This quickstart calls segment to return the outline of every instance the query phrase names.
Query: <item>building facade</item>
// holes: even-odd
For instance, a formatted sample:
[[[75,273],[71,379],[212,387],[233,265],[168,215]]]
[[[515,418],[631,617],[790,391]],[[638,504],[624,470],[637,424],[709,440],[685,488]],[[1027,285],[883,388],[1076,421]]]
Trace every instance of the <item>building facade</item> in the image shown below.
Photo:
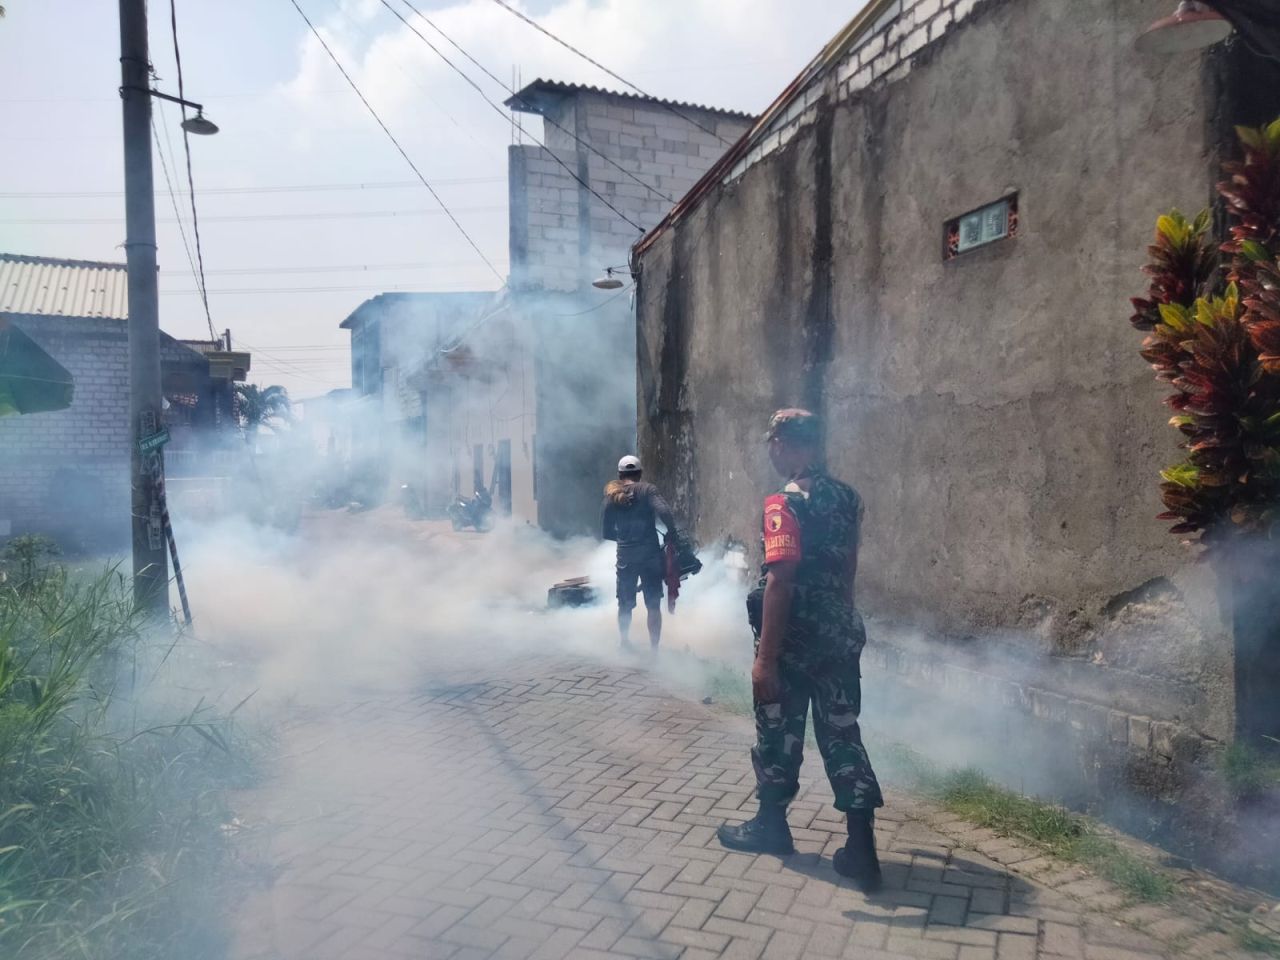
[[[1133,40],[1169,4],[1102,0],[872,0],[744,137],[637,247],[641,453],[701,541],[735,541],[757,550],[760,497],[774,484],[759,438],[760,425],[775,407],[803,404],[825,414],[832,471],[857,485],[868,505],[858,600],[880,623],[865,661],[938,690],[1065,724],[1164,758],[1232,734],[1232,651],[1211,578],[1159,521],[1158,470],[1178,457],[1161,389],[1140,357],[1127,298],[1146,292],[1142,267],[1157,216],[1175,206],[1192,213],[1214,202],[1220,162],[1232,148],[1232,123],[1262,123],[1280,114],[1276,74],[1240,42],[1199,56],[1143,57]]]
[[[492,486],[502,511],[561,536],[594,532],[602,490],[620,457],[635,450],[635,331],[628,250],[751,124],[744,114],[539,79],[518,92],[506,104],[519,115],[543,118],[543,145],[514,145],[509,152],[510,234],[510,281],[446,350],[434,356],[410,378],[427,399],[426,416],[431,447],[430,502],[439,503],[452,493],[472,494],[478,483]],[[613,267],[624,284],[618,290],[600,290],[591,285]]]
[[[389,486],[411,484],[423,490],[436,489],[439,498],[447,495],[428,481],[442,466],[437,458],[428,458],[426,392],[419,387],[415,374],[428,364],[482,313],[495,295],[491,293],[443,293],[385,293],[365,301],[340,324],[351,334],[352,389],[348,401],[343,404],[343,417],[349,434],[347,471],[357,498],[375,502],[386,495]],[[428,508],[435,514],[443,513],[444,501],[437,499]]]
[[[0,311],[72,374],[75,389],[71,406],[63,411],[0,418],[0,536],[35,532],[52,535],[70,550],[113,550],[129,544],[130,465],[127,300],[125,265],[0,254]],[[171,478],[200,472],[203,455],[213,452],[221,440],[234,440],[234,425],[220,435],[217,424],[225,418],[218,380],[210,375],[210,358],[161,332],[162,388],[165,406],[163,420],[172,437],[166,451],[166,471]]]

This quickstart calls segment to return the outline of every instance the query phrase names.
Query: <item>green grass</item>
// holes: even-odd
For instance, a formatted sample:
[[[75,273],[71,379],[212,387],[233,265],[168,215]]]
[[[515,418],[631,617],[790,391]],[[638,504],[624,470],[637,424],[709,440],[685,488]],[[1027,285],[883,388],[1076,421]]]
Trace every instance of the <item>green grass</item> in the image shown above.
[[[1280,939],[1260,932],[1245,923],[1237,926],[1234,931],[1234,937],[1241,948],[1250,952],[1269,955],[1280,959]]]
[[[222,936],[216,909],[210,906],[226,846],[222,825],[232,818],[223,798],[227,785],[246,783],[250,774],[232,719],[199,702],[178,708],[167,702],[168,689],[156,679],[174,650],[174,641],[156,642],[142,626],[127,581],[112,570],[82,578],[56,566],[19,571],[0,584],[0,953],[6,960],[199,958],[217,956]]]
[[[901,744],[888,751],[886,772],[937,800],[949,812],[1000,835],[1022,840],[1061,862],[1080,864],[1113,883],[1136,900],[1151,902],[1166,901],[1176,893],[1176,885],[1167,871],[1128,851],[1103,831],[1099,822],[1054,803],[1021,795],[998,784],[975,768],[941,770]]]
[[[749,674],[721,661],[700,661],[705,673],[704,687],[706,692],[716,704],[733,713],[749,716],[753,713],[751,687]]]
[[[1135,899],[1145,901],[1167,901],[1175,892],[1175,883],[1165,871],[1128,851],[1102,831],[1098,822],[1056,804],[1018,794],[999,785],[978,769],[943,769],[903,744],[883,741],[874,746],[876,765],[883,779],[935,798],[947,811],[997,833],[1031,843],[1047,855],[1066,862],[1084,865],[1122,889]],[[707,688],[715,700],[737,713],[751,714],[750,681],[745,673],[722,664],[707,664]],[[807,737],[809,747],[814,747],[811,729]]]
[[[1218,771],[1229,792],[1238,800],[1253,799],[1280,787],[1280,761],[1245,743],[1233,743],[1224,750],[1218,759]]]

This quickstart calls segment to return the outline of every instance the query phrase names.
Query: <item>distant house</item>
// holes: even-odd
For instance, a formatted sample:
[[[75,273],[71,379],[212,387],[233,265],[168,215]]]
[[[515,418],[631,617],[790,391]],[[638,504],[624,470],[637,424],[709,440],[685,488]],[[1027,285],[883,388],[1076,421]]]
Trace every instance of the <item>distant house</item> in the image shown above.
[[[0,254],[0,312],[74,376],[75,390],[71,407],[61,411],[0,418],[0,536],[30,532],[50,533],[70,548],[111,549],[127,543],[129,524],[129,466],[127,288],[125,265]],[[211,358],[162,332],[161,337],[162,388],[166,406],[163,419],[173,438],[165,453],[170,477],[195,468],[195,453],[219,442],[218,424],[230,413],[220,379],[211,375]]]
[[[384,293],[365,301],[339,325],[351,333],[352,402],[344,406],[344,424],[350,432],[349,464],[353,474],[374,495],[389,483],[411,483],[426,492],[430,512],[442,514],[445,504],[441,498],[451,489],[446,475],[443,487],[430,481],[441,470],[450,471],[450,461],[428,452],[427,413],[428,398],[412,375],[433,363],[481,315],[496,295],[492,292]]]
[[[488,294],[414,294],[395,302],[403,329],[419,330],[428,338],[403,350],[396,342],[377,342],[359,316],[394,294],[371,300],[342,325],[352,330],[352,376],[357,393],[376,395],[408,428],[392,442],[382,433],[377,442],[395,444],[404,477],[422,485],[428,513],[437,514],[451,496],[491,487],[497,510],[560,536],[594,532],[602,489],[620,458],[636,446],[636,334],[630,290],[597,290],[592,284],[613,267],[621,288],[630,282],[629,246],[655,224],[753,122],[749,114],[539,79],[506,101],[514,112],[543,119],[543,146],[521,144],[509,147],[510,281],[500,292]],[[455,305],[465,296],[476,298],[469,315],[444,324],[432,318],[431,296]],[[421,308],[419,321],[407,318]]]

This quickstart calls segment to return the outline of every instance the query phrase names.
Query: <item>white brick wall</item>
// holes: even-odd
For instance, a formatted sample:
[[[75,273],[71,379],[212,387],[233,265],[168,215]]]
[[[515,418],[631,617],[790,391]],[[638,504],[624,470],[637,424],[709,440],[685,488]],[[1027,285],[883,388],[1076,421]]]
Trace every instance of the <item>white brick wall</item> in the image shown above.
[[[722,181],[727,184],[739,178],[758,161],[778,150],[792,139],[798,131],[814,122],[818,111],[817,102],[829,94],[842,101],[876,84],[890,84],[909,75],[914,56],[927,46],[937,41],[972,12],[978,0],[902,0],[902,9],[898,16],[874,31],[855,40],[847,53],[828,70],[812,80],[809,87],[767,128],[757,135],[757,143],[749,153],[733,167]]]
[[[48,500],[55,475],[61,470],[73,470],[82,478],[93,478],[106,499],[114,499],[127,511],[129,457],[128,434],[127,349],[125,321],[94,318],[41,318],[19,321],[19,325],[72,374],[75,384],[73,404],[68,410],[1,418],[0,428],[0,520],[12,520],[13,530],[44,529],[60,519],[49,515]]]

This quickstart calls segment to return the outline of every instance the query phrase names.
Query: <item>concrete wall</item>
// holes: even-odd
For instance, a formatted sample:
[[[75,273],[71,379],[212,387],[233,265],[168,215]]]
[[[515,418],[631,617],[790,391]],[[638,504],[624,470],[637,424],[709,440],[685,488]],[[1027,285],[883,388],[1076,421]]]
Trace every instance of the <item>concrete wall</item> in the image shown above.
[[[802,403],[826,414],[832,471],[857,485],[869,505],[858,597],[869,612],[909,634],[948,640],[911,655],[923,663],[949,660],[1054,695],[1176,724],[1191,735],[1226,738],[1231,732],[1230,645],[1215,602],[1215,583],[1159,524],[1158,470],[1178,457],[1160,389],[1137,354],[1141,338],[1127,323],[1129,297],[1145,290],[1140,270],[1157,215],[1175,205],[1194,212],[1209,203],[1216,171],[1214,86],[1195,58],[1143,58],[1132,52],[1132,37],[1158,14],[1158,4],[1044,0],[908,1],[904,12],[829,72],[698,208],[643,253],[639,314],[640,448],[702,542],[731,538],[758,551],[759,499],[773,484],[759,436],[771,409]],[[943,222],[1017,191],[1020,213],[1019,236],[945,262]]]
[[[129,544],[129,439],[127,322],[120,319],[16,315],[12,321],[73,375],[74,400],[67,410],[0,418],[0,542],[6,525],[12,535],[34,532],[55,536],[66,549],[112,550]],[[188,415],[174,407],[167,418],[174,449],[190,450],[197,428],[210,428],[212,396],[207,359],[162,334],[163,383],[167,392],[197,392],[203,405]],[[179,424],[191,418],[191,426]]]

